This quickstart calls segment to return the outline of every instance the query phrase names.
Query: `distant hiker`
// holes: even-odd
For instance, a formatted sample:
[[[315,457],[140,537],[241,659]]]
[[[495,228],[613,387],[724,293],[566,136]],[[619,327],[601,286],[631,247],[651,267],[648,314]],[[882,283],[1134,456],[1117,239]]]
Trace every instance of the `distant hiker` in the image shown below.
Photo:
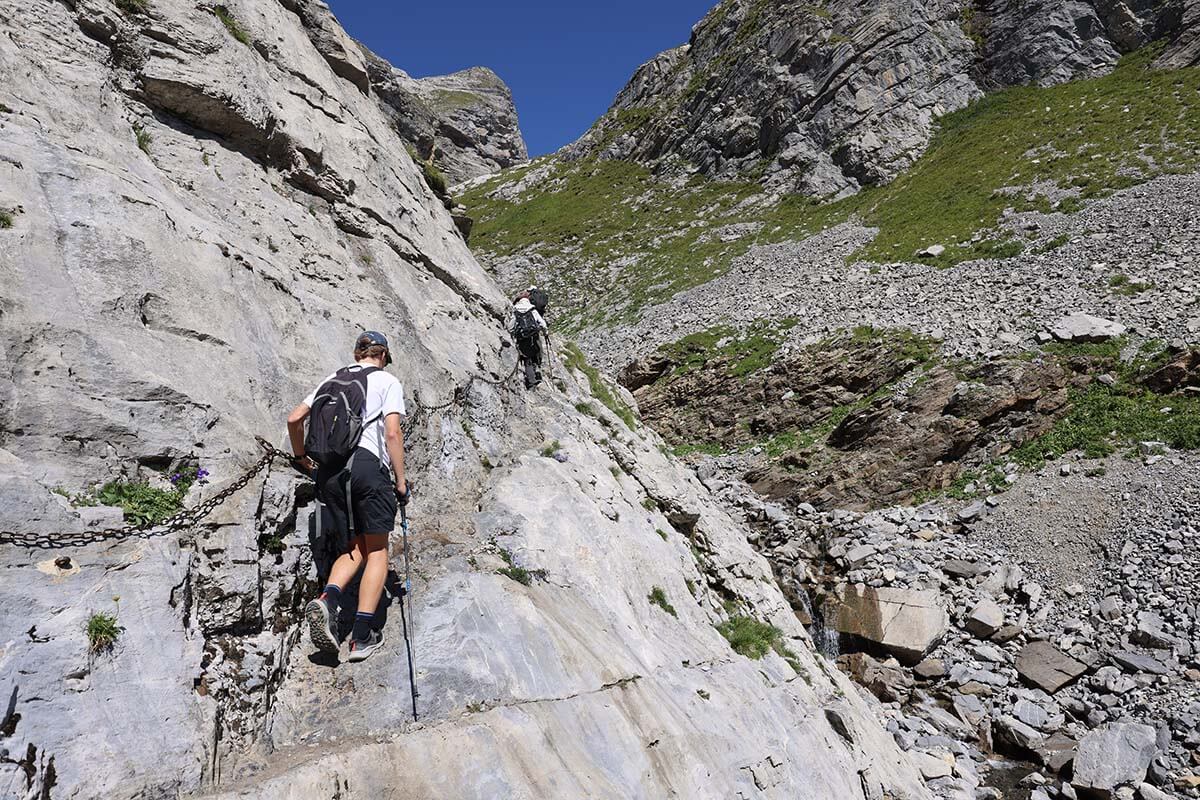
[[[320,650],[338,652],[337,626],[343,590],[362,569],[348,661],[363,661],[383,645],[383,636],[373,623],[388,571],[388,535],[394,530],[398,504],[407,504],[402,421],[405,410],[400,380],[383,370],[392,361],[387,340],[380,332],[366,331],[355,340],[354,363],[331,375],[288,416],[288,427],[293,451],[302,465],[313,472],[317,486],[321,531],[329,536],[338,555],[321,595],[307,604],[305,611],[312,641]]]
[[[513,309],[513,325],[511,329],[524,365],[524,375],[526,388],[533,388],[541,381],[542,350],[540,338],[547,329],[547,323],[531,298],[537,287],[532,287],[522,293],[515,299]],[[542,307],[545,308],[545,292],[541,292]]]

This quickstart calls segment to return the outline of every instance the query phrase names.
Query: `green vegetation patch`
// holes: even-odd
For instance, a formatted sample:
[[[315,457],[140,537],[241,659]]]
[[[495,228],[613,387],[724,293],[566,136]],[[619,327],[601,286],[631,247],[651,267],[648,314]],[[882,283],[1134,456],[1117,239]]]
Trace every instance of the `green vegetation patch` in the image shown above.
[[[657,606],[667,613],[674,617],[678,616],[676,611],[667,598],[664,591],[661,587],[655,586],[649,594],[648,599],[651,604]]]
[[[130,15],[141,14],[148,14],[150,5],[148,0],[116,0],[117,7],[123,12]]]
[[[563,447],[557,439],[545,444],[540,452],[543,457],[552,458]]]
[[[121,630],[115,615],[99,612],[91,615],[87,621],[85,629],[89,644],[89,652],[98,653],[111,649],[119,637]]]
[[[142,151],[148,155],[150,154],[150,147],[153,141],[152,135],[140,125],[134,125],[133,128],[137,145]]]
[[[927,152],[896,181],[829,204],[794,194],[777,202],[754,181],[714,181],[695,176],[681,185],[658,180],[640,165],[617,161],[552,162],[549,176],[511,201],[492,194],[496,188],[528,174],[527,168],[503,174],[473,188],[462,198],[476,219],[471,247],[496,257],[534,251],[563,265],[555,277],[567,328],[575,330],[632,319],[640,309],[719,276],[752,245],[797,240],[852,218],[881,231],[856,257],[877,262],[913,260],[917,252],[937,243],[947,250],[930,262],[945,266],[980,257],[1007,258],[1023,250],[1022,240],[994,232],[1006,209],[1072,212],[1083,202],[1164,174],[1200,168],[1200,68],[1154,72],[1148,66],[1161,49],[1152,46],[1126,57],[1110,75],[1051,87],[1019,87],[996,92],[942,119]],[[646,122],[648,109],[627,109],[618,113],[616,129],[633,132]],[[752,222],[755,232],[735,238],[718,236],[724,226]],[[1072,194],[1054,202],[1028,187],[1055,186]],[[717,9],[706,24],[719,24],[726,10]],[[1061,236],[1039,249],[1062,245]]]
[[[0,210],[0,229],[8,229],[13,227],[14,219],[11,213],[5,210]]]
[[[245,30],[240,24],[229,9],[223,5],[218,5],[213,8],[213,13],[221,22],[233,38],[237,41],[246,46],[251,46],[251,41],[249,36]]]
[[[1124,274],[1116,274],[1109,279],[1109,288],[1113,293],[1126,296],[1134,296],[1153,288],[1153,284],[1145,282],[1135,281]]]
[[[454,110],[476,106],[483,102],[483,97],[471,91],[437,89],[432,92],[432,102],[438,108],[444,110]]]
[[[583,374],[587,379],[593,396],[621,419],[631,431],[636,427],[636,417],[633,411],[620,397],[601,375],[598,369],[590,365],[577,345],[568,341],[564,346],[564,362],[567,367]]]
[[[431,190],[440,197],[449,198],[449,185],[445,176],[430,159],[421,158],[411,145],[407,145],[406,148],[411,158],[421,169],[424,180]]]
[[[724,359],[730,362],[726,372],[734,376],[744,376],[769,367],[786,337],[786,333],[797,325],[797,320],[791,318],[776,322],[756,321],[744,334],[729,326],[716,326],[684,337],[659,349],[676,364],[673,374],[682,374],[702,368],[716,359]]]
[[[169,477],[173,488],[167,489],[152,486],[146,481],[112,480],[90,494],[82,494],[69,498],[75,506],[103,505],[121,507],[126,523],[138,526],[156,525],[182,510],[187,493],[197,481],[204,481],[208,476],[207,470],[190,466],[182,468]]]
[[[717,625],[716,629],[727,639],[735,652],[755,660],[760,659],[775,648],[776,643],[782,640],[782,632],[774,626],[743,615],[733,615],[728,620]]]
[[[505,576],[525,586],[530,586],[535,578],[542,580],[546,578],[546,571],[541,569],[529,570],[516,564],[511,552],[505,549],[500,549],[499,553],[507,566],[498,570],[497,573]]]
[[[1072,392],[1070,410],[1048,433],[1025,444],[1011,454],[1014,460],[1026,467],[1035,468],[1050,459],[1055,459],[1071,451],[1079,451],[1091,459],[1109,455],[1121,447],[1149,441],[1160,442],[1174,449],[1187,450],[1200,449],[1200,397],[1189,395],[1160,395],[1122,381],[1111,387],[1095,382],[1085,390]]]

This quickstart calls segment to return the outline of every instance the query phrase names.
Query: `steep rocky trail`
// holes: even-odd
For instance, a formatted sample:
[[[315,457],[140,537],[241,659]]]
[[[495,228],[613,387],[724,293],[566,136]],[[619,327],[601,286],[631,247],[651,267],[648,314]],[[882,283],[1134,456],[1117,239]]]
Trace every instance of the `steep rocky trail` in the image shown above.
[[[422,719],[411,721],[404,652],[394,603],[384,629],[390,649],[357,666],[313,657],[298,616],[331,554],[314,529],[312,487],[277,464],[187,530],[51,551],[1,546],[0,684],[7,700],[0,729],[0,787],[19,796],[59,798],[191,796],[404,797],[929,797],[920,773],[879,724],[868,698],[818,656],[741,520],[732,518],[653,432],[634,422],[621,392],[571,354],[536,394],[506,383],[515,355],[501,326],[507,300],[468,252],[454,220],[394,126],[397,109],[376,91],[366,58],[320,2],[245,2],[213,8],[176,2],[0,4],[0,196],[0,376],[0,530],[49,535],[106,528],[126,517],[154,518],[214,496],[260,456],[254,434],[280,443],[285,412],[337,363],[362,327],[388,331],[409,405],[408,468],[417,485],[412,511],[415,640]]]

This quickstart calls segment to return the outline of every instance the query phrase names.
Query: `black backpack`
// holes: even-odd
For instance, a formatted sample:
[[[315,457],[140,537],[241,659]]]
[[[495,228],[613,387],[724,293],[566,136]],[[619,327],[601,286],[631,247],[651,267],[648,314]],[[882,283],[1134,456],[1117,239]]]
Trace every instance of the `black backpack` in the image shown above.
[[[520,340],[525,340],[537,337],[540,331],[540,327],[534,316],[533,310],[525,312],[514,312],[514,325],[513,332],[515,337]]]
[[[305,442],[305,453],[324,468],[343,467],[357,447],[364,428],[374,419],[363,420],[366,403],[368,376],[379,369],[375,367],[345,367],[318,388],[312,407]]]
[[[549,300],[548,293],[544,290],[539,288],[535,288],[529,291],[529,299],[531,303],[540,314],[545,317]]]

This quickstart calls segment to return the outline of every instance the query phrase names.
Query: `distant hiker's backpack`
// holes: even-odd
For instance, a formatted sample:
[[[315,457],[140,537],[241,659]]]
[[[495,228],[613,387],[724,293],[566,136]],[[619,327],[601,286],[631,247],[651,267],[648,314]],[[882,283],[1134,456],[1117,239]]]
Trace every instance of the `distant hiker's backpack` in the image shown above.
[[[366,404],[368,376],[378,370],[374,367],[348,367],[340,370],[317,390],[311,412],[305,442],[305,453],[323,467],[342,467],[357,447],[365,425],[374,420],[362,420]]]
[[[534,308],[538,309],[538,313],[545,317],[546,313],[546,306],[550,305],[550,295],[546,294],[546,289],[529,289],[529,302],[532,302]]]
[[[514,312],[515,318],[513,332],[515,337],[520,340],[526,340],[531,338],[535,338],[539,335],[540,328],[532,310],[525,312]]]
[[[536,288],[529,291],[529,299],[531,303],[540,314],[545,318],[549,299],[548,294],[544,289]]]

